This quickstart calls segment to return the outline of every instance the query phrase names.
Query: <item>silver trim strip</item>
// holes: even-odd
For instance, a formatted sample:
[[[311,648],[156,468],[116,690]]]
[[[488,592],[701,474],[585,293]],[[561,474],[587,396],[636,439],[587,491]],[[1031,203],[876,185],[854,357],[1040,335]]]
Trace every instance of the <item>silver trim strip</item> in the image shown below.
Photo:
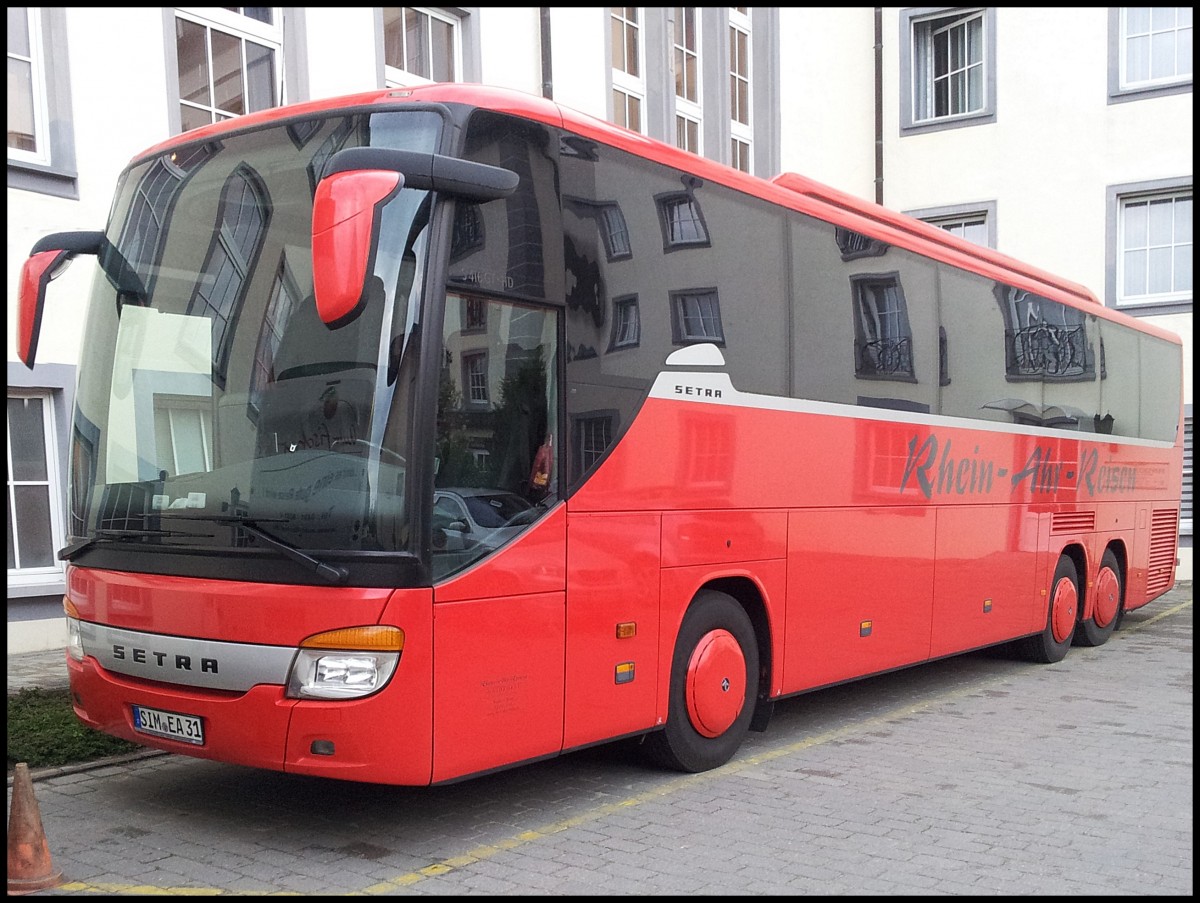
[[[245,691],[259,684],[286,685],[289,670],[297,652],[295,648],[253,644],[234,643],[134,631],[81,621],[80,628],[84,653],[97,659],[106,670],[137,678],[213,690]]]

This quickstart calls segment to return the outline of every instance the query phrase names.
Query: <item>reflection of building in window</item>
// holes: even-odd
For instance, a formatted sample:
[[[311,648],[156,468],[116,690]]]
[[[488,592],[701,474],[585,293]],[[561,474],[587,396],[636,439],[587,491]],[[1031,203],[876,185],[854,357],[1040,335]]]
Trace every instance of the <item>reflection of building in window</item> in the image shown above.
[[[642,115],[643,101],[646,95],[646,87],[640,64],[640,34],[639,9],[635,7],[611,8],[611,67],[613,90],[613,120],[616,124],[639,132],[643,131]]]
[[[467,401],[473,404],[486,404],[489,400],[489,394],[487,374],[487,355],[484,351],[476,353],[463,353],[462,358],[462,364],[464,372],[464,384],[467,388]]]
[[[353,124],[349,117],[339,122],[314,153],[307,167],[311,192],[315,196],[316,187],[319,180],[324,171],[325,164],[332,155],[344,147],[353,130]],[[295,133],[288,131],[295,141],[298,135],[304,135],[303,131]],[[302,130],[306,123],[298,123],[297,128]],[[324,120],[316,120],[318,127]],[[312,140],[310,135],[305,141]]]
[[[1009,379],[1035,378],[1094,379],[1094,358],[1085,327],[1085,315],[1082,311],[1016,288],[1000,287],[1006,324],[1006,374]]]
[[[261,247],[269,216],[269,201],[265,187],[255,172],[243,164],[230,176],[223,189],[214,235],[193,296],[188,307],[188,313],[209,317],[211,321],[214,375],[224,380],[230,349],[229,342],[233,334],[231,327],[239,314],[252,270]]]
[[[1120,198],[1118,204],[1118,305],[1134,305],[1174,301],[1191,301],[1193,288],[1192,190],[1150,195],[1133,195]]]
[[[175,19],[181,125],[184,131],[247,113],[268,109],[277,106],[280,86],[277,75],[276,56],[281,47],[281,26],[274,21],[275,7],[251,8],[207,8],[203,16],[177,11]]]
[[[980,10],[925,19],[913,24],[913,119],[916,123],[980,112],[986,103],[984,16]]]
[[[285,259],[281,257],[256,345],[250,388],[250,404],[256,411],[259,406],[263,390],[275,379],[274,360],[282,339],[284,330],[296,306],[300,293],[288,268]]]
[[[1120,8],[1120,24],[1122,48],[1124,52],[1120,54],[1120,86],[1123,90],[1192,80],[1192,55],[1193,13],[1190,7]]]
[[[456,260],[483,247],[485,243],[484,224],[479,204],[465,201],[458,202],[455,216],[451,241],[451,259]]]
[[[138,274],[146,291],[151,292],[166,237],[162,232],[161,223],[169,217],[175,199],[187,180],[217,150],[214,144],[207,144],[159,157],[147,167],[140,180],[120,235],[117,246],[134,271]]]
[[[664,240],[664,249],[668,251],[683,247],[709,246],[710,242],[706,225],[697,200],[690,191],[660,195],[656,198]]]
[[[879,240],[845,228],[835,227],[835,240],[841,253],[841,257],[843,261],[867,257],[875,257],[884,255],[890,246]]]
[[[157,457],[156,465],[172,475],[211,471],[212,467],[212,426],[208,398],[198,399],[193,396],[174,396],[154,394],[154,422]]]
[[[610,350],[633,347],[640,345],[640,313],[637,295],[631,295],[613,299],[613,316],[612,333],[610,341]]]
[[[676,146],[693,153],[700,153],[700,135],[701,113],[699,84],[701,69],[699,58],[699,49],[697,8],[691,7],[675,8],[673,47],[674,58]]]
[[[574,417],[574,443],[581,474],[594,465],[602,456],[612,442],[614,430],[614,415],[610,413],[593,413]]]
[[[632,256],[628,227],[620,207],[616,203],[600,204],[598,210],[598,222],[601,237],[604,242],[608,260],[626,259]]]
[[[745,172],[751,172],[751,148],[752,138],[750,80],[750,49],[751,45],[750,34],[751,23],[746,8],[729,8],[729,76],[731,144],[730,165]]]
[[[692,488],[727,489],[735,472],[733,456],[734,442],[732,430],[708,417],[694,417],[686,415],[681,417],[679,451],[681,458],[678,471],[682,474],[682,482]]]
[[[459,20],[444,11],[427,8],[382,8],[385,73],[386,84],[390,87],[417,84],[429,81],[440,82],[457,81],[460,68],[460,47]]]
[[[462,317],[463,324],[462,333],[483,332],[487,330],[487,305],[483,300],[476,298],[465,298],[462,302],[463,306]]]
[[[855,319],[855,374],[860,377],[910,378],[914,375],[912,337],[905,297],[897,274],[851,276],[854,297]]]
[[[671,292],[671,300],[673,316],[673,339],[676,344],[686,344],[698,342],[711,342],[724,346],[725,340],[721,319],[718,295],[716,288],[706,288]]]

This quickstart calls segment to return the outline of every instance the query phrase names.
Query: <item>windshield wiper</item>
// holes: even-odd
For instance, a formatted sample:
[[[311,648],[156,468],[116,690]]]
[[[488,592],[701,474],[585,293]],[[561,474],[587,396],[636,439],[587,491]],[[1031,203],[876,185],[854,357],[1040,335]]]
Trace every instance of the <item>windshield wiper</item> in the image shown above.
[[[162,519],[200,520],[218,523],[230,524],[240,527],[270,547],[319,576],[331,584],[342,584],[348,577],[348,570],[339,566],[326,564],[287,542],[278,538],[257,525],[257,519],[241,515],[225,514],[199,515],[173,514],[165,512],[153,515]],[[276,522],[284,522],[277,519],[271,519]]]
[[[69,561],[99,541],[109,540],[118,542],[153,537],[180,536],[197,536],[210,537],[214,534],[197,534],[186,531],[180,531],[149,529],[116,529],[106,528],[97,530],[94,536],[68,545],[59,551],[57,556],[60,560]]]

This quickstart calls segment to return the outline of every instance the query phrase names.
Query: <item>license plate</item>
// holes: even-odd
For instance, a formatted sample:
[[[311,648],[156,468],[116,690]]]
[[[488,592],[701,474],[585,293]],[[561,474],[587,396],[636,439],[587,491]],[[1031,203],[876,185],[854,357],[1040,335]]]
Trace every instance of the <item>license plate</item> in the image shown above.
[[[203,745],[204,741],[203,723],[201,718],[195,716],[132,705],[133,727],[140,732],[196,745]]]

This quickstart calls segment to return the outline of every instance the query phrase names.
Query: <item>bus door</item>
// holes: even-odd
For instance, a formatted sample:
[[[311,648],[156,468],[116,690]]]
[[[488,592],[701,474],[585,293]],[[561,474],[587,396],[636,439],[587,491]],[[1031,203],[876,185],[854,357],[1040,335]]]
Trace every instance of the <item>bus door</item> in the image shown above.
[[[559,312],[552,308],[501,301],[472,294],[450,293],[447,297],[437,409],[431,555],[434,580],[434,782],[558,753],[563,744],[566,511],[559,499],[559,382],[557,377]]]

